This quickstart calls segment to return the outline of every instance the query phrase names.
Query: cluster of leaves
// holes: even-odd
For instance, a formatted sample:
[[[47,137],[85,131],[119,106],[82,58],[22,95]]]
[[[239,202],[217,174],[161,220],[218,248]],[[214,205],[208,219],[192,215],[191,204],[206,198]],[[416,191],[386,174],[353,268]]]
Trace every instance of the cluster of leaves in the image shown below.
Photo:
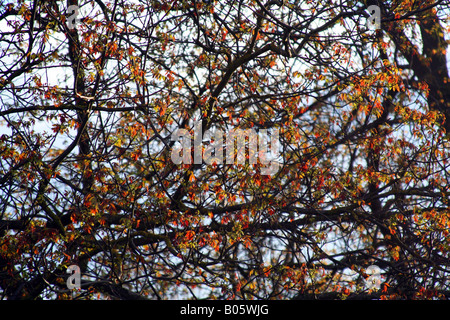
[[[229,299],[441,299],[450,297],[450,243],[449,174],[450,86],[447,59],[450,7],[446,0],[411,1],[229,0],[218,1],[182,0],[19,0],[0,5],[0,118],[0,297],[7,299],[162,299],[185,298]],[[279,171],[272,176],[261,174],[261,164],[174,164],[170,157],[175,144],[170,135],[180,128],[192,130],[196,121],[202,121],[202,130],[219,129],[226,132],[235,128],[278,129],[280,138]],[[74,264],[81,266],[82,287],[72,292],[66,288],[67,266]],[[381,268],[381,288],[367,288],[367,268],[373,264]],[[368,6],[379,5],[381,13],[380,29],[367,28]],[[73,29],[69,28],[67,5],[78,5],[80,19]]]

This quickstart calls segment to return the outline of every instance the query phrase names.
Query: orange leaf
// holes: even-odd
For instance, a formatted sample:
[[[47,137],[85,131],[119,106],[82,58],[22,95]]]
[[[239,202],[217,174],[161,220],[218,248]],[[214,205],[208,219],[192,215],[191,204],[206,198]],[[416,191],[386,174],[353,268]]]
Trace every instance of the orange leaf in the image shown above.
[[[190,230],[186,232],[186,240],[190,241],[193,240],[194,236],[195,236],[195,232],[191,230]]]

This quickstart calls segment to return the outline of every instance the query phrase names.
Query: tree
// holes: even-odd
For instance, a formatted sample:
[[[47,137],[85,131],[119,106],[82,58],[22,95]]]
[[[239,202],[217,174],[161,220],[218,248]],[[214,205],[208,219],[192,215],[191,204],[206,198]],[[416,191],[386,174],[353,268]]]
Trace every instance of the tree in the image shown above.
[[[449,173],[450,86],[447,53],[450,11],[447,0],[409,1],[209,1],[159,0],[135,1],[113,0],[19,1],[0,5],[1,38],[0,95],[2,100],[0,146],[0,293],[4,299],[161,299],[184,298],[232,299],[445,299],[449,297],[450,250]],[[205,132],[257,132],[278,133],[279,154],[270,155],[280,168],[273,174],[264,174],[262,152],[255,162],[196,161],[176,164],[170,158],[181,143],[172,137],[183,128],[194,138],[195,124],[200,122],[204,149],[221,140]],[[69,291],[66,284],[68,266],[79,265],[82,277],[80,290]],[[378,29],[368,24],[371,4],[379,7],[382,18]],[[372,288],[367,280],[374,266],[381,271],[381,287]],[[67,10],[70,5],[79,7],[78,16]],[[256,152],[249,141],[248,160]],[[200,153],[192,146],[192,159]]]

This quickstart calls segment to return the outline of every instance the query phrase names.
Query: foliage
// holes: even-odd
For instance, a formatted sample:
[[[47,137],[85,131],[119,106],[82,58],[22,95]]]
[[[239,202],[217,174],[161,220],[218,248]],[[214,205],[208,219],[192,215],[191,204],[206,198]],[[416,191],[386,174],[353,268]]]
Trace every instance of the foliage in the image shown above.
[[[447,0],[342,1],[300,1],[92,0],[20,0],[0,5],[0,96],[1,100],[0,165],[0,295],[5,299],[166,299],[183,298],[238,299],[444,299],[449,297],[450,250],[449,169],[450,89],[447,53],[450,11]],[[279,129],[280,169],[275,175],[261,175],[261,164],[174,164],[169,156],[176,145],[170,135],[180,128],[192,130],[195,120],[202,120],[202,129]],[[71,293],[66,287],[67,267],[74,264],[81,266],[82,288]],[[380,290],[366,288],[367,268],[374,264],[383,271]],[[370,4],[381,8],[381,29],[366,27]],[[70,5],[80,6],[79,20],[71,30],[65,9]]]

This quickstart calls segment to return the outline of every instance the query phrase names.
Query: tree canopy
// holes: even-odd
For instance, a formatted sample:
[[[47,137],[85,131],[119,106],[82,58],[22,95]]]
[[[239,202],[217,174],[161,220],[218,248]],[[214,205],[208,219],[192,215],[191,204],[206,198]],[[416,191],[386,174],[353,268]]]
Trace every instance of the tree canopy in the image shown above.
[[[450,170],[449,166],[450,88],[447,47],[450,39],[450,6],[447,0],[283,0],[66,0],[20,0],[0,3],[0,298],[6,299],[433,299],[450,298]],[[249,161],[255,148],[249,140],[244,164],[221,161],[176,163],[171,158],[181,143],[172,137],[182,128],[194,137],[195,125],[200,123],[203,152],[218,140],[205,132],[266,132],[279,152],[268,154],[259,152],[256,161]],[[81,288],[70,290],[66,286],[68,266],[80,266]],[[368,284],[371,268],[378,267],[380,286]],[[370,5],[379,8],[380,22],[373,26]],[[265,157],[277,164],[277,171],[267,175]],[[194,146],[185,156],[199,156]]]

